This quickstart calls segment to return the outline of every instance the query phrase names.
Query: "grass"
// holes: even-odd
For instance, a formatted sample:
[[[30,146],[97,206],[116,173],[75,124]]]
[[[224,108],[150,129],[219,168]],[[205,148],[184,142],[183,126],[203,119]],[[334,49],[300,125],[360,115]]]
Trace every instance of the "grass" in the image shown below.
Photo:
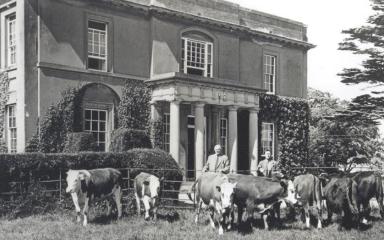
[[[218,236],[218,231],[211,228],[208,223],[208,214],[202,214],[198,225],[194,224],[194,212],[185,210],[177,212],[173,211],[159,210],[160,219],[156,222],[148,221],[144,221],[143,217],[131,216],[126,216],[120,221],[112,221],[104,216],[94,216],[93,212],[90,213],[90,224],[86,227],[82,227],[81,225],[74,222],[75,213],[61,213],[33,216],[21,219],[12,220],[0,219],[0,239],[14,240],[29,239],[43,240],[48,239],[105,239],[109,240],[126,239],[178,239],[196,240],[211,239],[257,239],[268,240],[285,239],[289,240],[320,239],[328,240],[335,239],[345,240],[356,239],[384,239],[384,221],[378,220],[374,221],[369,229],[365,231],[359,231],[354,229],[349,231],[338,231],[335,223],[319,230],[313,228],[309,230],[304,229],[304,224],[300,221],[289,223],[284,222],[283,226],[279,228],[275,228],[269,231],[263,230],[258,226],[254,227],[252,232],[245,234],[240,233],[236,230],[229,232],[225,232],[223,236]]]

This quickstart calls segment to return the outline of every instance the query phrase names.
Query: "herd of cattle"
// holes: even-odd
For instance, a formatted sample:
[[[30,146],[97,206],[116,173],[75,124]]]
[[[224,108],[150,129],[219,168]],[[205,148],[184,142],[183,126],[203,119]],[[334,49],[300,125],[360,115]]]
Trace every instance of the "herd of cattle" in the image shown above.
[[[219,227],[219,234],[223,234],[225,229],[229,230],[234,226],[235,214],[237,208],[237,226],[249,225],[254,217],[254,212],[262,215],[265,229],[269,228],[267,219],[271,216],[280,220],[280,209],[288,206],[292,208],[300,208],[305,218],[306,227],[310,228],[310,215],[317,217],[317,228],[322,228],[322,213],[326,206],[328,217],[327,222],[331,222],[333,213],[337,214],[340,223],[339,228],[350,228],[354,226],[366,225],[370,215],[370,200],[375,197],[378,203],[381,216],[384,220],[383,195],[383,185],[381,175],[375,172],[324,174],[317,176],[310,174],[299,175],[292,179],[270,178],[239,174],[226,174],[206,172],[197,179],[188,195],[196,201],[197,205],[195,222],[197,223],[201,209],[204,205],[210,209],[210,223],[215,229],[215,222]],[[66,192],[71,194],[77,213],[77,221],[80,222],[83,214],[83,226],[87,225],[87,216],[90,198],[104,198],[115,201],[119,219],[122,214],[122,176],[118,170],[110,168],[105,169],[83,170],[68,170],[67,175],[67,187]],[[157,208],[161,191],[161,179],[151,174],[142,172],[134,180],[134,190],[138,216],[143,202],[146,221],[152,216],[155,220],[157,216]],[[109,215],[111,211],[110,201],[107,206]],[[80,202],[84,203],[83,209],[80,208]]]

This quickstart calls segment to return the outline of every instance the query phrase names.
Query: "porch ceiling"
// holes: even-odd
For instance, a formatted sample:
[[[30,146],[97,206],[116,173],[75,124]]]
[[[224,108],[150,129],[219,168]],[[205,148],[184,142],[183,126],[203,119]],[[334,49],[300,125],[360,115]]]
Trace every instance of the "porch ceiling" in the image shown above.
[[[215,105],[221,105],[228,106],[232,105],[244,108],[259,108],[259,96],[261,93],[265,93],[265,90],[239,84],[239,83],[229,80],[214,78],[208,78],[197,76],[193,76],[180,73],[170,73],[152,78],[146,82],[152,89],[152,101],[170,101],[193,102],[198,102]]]

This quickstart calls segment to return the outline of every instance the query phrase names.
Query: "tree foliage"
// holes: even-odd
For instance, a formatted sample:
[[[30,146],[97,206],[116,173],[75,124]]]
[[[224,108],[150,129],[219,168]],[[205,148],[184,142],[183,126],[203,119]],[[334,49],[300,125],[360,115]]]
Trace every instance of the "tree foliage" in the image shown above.
[[[349,35],[339,45],[339,50],[350,51],[354,54],[365,56],[365,60],[363,60],[360,67],[346,68],[338,75],[342,77],[342,82],[346,84],[359,84],[364,83],[372,85],[374,90],[369,94],[360,96],[354,99],[352,103],[352,107],[361,114],[371,117],[375,120],[384,116],[383,108],[384,106],[384,92],[383,88],[384,84],[384,1],[380,0],[370,0],[375,14],[369,17],[366,25],[360,27],[348,29],[343,31],[344,34]]]
[[[309,147],[310,159],[317,165],[333,166],[344,165],[348,171],[353,163],[364,163],[369,161],[376,151],[381,148],[382,143],[378,140],[379,135],[377,126],[374,121],[367,119],[350,109],[351,103],[334,98],[330,94],[313,89],[309,89],[309,105],[311,109],[310,130],[310,143]]]

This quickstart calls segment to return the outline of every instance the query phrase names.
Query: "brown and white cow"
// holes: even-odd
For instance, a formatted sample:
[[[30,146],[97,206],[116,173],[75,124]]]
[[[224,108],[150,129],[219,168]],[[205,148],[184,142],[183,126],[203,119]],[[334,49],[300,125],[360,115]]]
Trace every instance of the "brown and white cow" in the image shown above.
[[[224,232],[223,228],[223,224],[228,216],[229,217],[233,208],[233,196],[236,183],[230,183],[226,175],[220,173],[206,172],[201,175],[196,181],[194,187],[195,193],[195,197],[197,204],[196,214],[195,219],[195,223],[198,223],[199,215],[203,204],[207,205],[210,210],[210,223],[213,228],[215,228],[215,223],[214,218],[215,213],[219,216],[215,219],[218,219],[219,231],[220,236]]]
[[[88,222],[87,216],[90,202],[90,200],[97,199],[101,200],[108,199],[107,203],[109,216],[111,212],[111,203],[108,201],[114,200],[116,204],[118,213],[118,218],[120,218],[122,214],[122,209],[121,200],[122,194],[121,185],[122,179],[120,171],[112,168],[102,168],[104,169],[82,170],[68,170],[66,179],[67,185],[66,192],[70,193],[77,212],[77,222],[81,222],[81,213],[80,202],[84,203],[82,214],[83,214],[83,226],[86,226]]]
[[[265,230],[269,228],[268,221],[267,223],[268,214],[276,211],[279,219],[279,207],[281,202],[287,203],[290,205],[296,204],[297,200],[292,180],[280,180],[263,177],[257,177],[252,175],[234,174],[230,174],[228,175],[230,182],[235,182],[237,183],[234,194],[234,203],[238,208],[238,225],[242,222],[249,222],[250,219],[253,218],[254,212],[260,213],[263,217]],[[244,209],[247,210],[243,216]]]
[[[140,205],[142,201],[144,206],[145,212],[145,220],[149,220],[151,211],[155,220],[157,219],[157,211],[161,190],[161,181],[164,179],[160,179],[153,175],[148,173],[142,172],[135,177],[134,182],[134,186],[135,196],[137,207],[137,213],[140,217],[141,209]]]
[[[294,181],[293,181],[297,195],[298,203],[302,208],[304,213],[306,226],[308,228],[310,228],[310,213],[318,218],[317,228],[322,228],[322,198],[321,183],[319,178],[311,174],[306,174],[304,175],[300,175],[294,178]]]

